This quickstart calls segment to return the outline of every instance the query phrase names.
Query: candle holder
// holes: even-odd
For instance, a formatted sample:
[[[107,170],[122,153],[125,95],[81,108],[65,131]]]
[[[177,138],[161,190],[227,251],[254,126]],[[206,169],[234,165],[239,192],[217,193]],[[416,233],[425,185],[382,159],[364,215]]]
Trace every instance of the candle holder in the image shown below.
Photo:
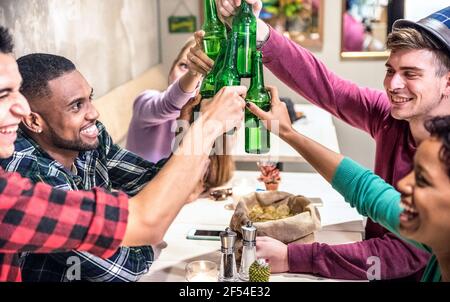
[[[187,264],[185,269],[186,277],[187,282],[218,282],[218,269],[216,263],[206,260],[200,260],[198,261],[194,261]]]

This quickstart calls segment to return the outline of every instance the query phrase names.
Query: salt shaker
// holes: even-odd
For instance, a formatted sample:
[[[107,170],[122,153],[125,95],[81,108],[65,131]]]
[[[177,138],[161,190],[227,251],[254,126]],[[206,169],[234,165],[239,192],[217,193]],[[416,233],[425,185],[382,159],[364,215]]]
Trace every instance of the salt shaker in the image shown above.
[[[237,234],[230,229],[231,228],[226,228],[226,230],[220,233],[221,245],[221,260],[219,276],[219,282],[231,282],[238,281],[238,277],[236,265],[235,252],[235,245]]]
[[[251,221],[248,221],[246,225],[242,226],[243,248],[239,273],[239,278],[243,281],[249,281],[249,269],[251,265],[256,259],[256,233],[257,229],[256,228]]]

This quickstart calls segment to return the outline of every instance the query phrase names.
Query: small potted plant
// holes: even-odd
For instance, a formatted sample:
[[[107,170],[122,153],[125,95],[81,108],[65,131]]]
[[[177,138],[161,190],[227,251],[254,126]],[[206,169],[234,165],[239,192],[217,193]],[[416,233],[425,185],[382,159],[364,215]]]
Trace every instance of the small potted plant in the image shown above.
[[[281,180],[280,174],[280,170],[278,168],[276,163],[270,162],[266,162],[262,163],[258,163],[259,169],[260,167],[261,174],[258,179],[259,181],[264,182],[267,191],[277,191],[278,189],[279,184]]]

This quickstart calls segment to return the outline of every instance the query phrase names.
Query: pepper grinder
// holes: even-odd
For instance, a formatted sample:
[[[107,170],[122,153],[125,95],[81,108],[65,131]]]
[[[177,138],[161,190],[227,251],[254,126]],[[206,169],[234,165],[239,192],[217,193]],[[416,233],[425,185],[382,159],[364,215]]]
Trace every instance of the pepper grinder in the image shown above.
[[[248,221],[246,225],[242,226],[243,248],[239,273],[239,278],[243,281],[249,281],[249,269],[253,262],[256,261],[256,233],[257,229],[256,228],[251,221]]]
[[[237,234],[230,229],[231,228],[226,228],[226,230],[220,233],[221,245],[221,260],[219,276],[219,282],[234,282],[238,280],[238,276],[237,272],[235,256],[235,245]]]

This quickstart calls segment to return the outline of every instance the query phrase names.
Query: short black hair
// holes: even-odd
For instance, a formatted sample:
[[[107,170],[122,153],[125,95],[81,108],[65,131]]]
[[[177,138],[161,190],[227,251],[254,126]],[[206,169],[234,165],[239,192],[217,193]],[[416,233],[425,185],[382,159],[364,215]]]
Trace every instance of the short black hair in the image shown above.
[[[76,70],[75,64],[68,59],[61,56],[49,54],[36,53],[21,57],[17,61],[20,73],[23,80],[20,91],[29,101],[33,101],[33,99],[47,97],[51,97],[51,92],[48,86],[48,82],[54,79],[58,78],[67,73]]]
[[[12,35],[10,34],[8,29],[2,26],[0,26],[0,52],[5,54],[9,54],[13,52],[14,47]]]
[[[425,123],[426,130],[430,132],[431,136],[438,138],[442,142],[442,146],[439,153],[440,160],[444,163],[447,171],[447,174],[450,178],[450,115],[445,116],[441,116],[435,117]]]

